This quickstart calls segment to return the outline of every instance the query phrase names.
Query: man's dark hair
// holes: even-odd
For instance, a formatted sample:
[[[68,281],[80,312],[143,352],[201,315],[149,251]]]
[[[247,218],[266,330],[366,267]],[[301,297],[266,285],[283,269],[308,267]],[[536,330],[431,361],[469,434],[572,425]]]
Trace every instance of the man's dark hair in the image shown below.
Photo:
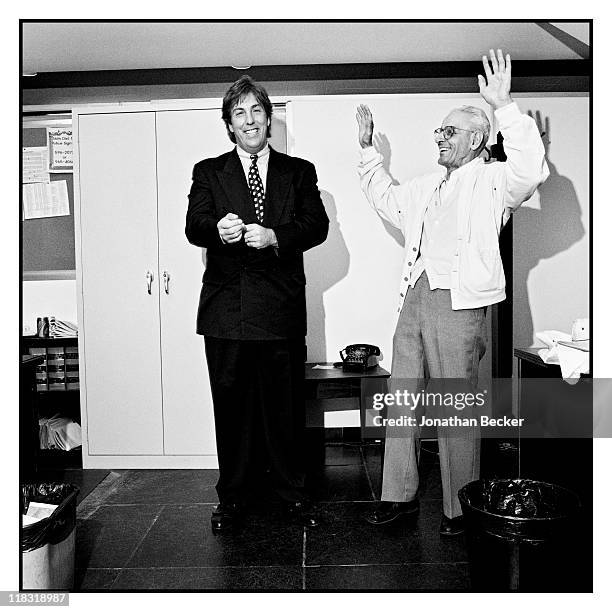
[[[273,112],[272,104],[264,87],[254,82],[250,76],[244,75],[232,84],[224,96],[222,106],[222,118],[225,123],[229,138],[233,143],[237,142],[234,134],[229,128],[231,121],[231,112],[238,103],[249,94],[252,93],[258,102],[263,108],[267,118],[270,120]],[[268,125],[267,132],[269,138],[271,134],[270,125]]]

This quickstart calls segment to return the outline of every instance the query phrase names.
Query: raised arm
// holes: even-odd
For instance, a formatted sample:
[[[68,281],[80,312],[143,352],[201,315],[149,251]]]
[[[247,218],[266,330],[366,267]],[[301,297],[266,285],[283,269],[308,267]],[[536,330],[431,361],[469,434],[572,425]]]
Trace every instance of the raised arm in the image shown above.
[[[361,160],[358,167],[358,171],[362,190],[369,202],[380,217],[403,231],[403,225],[400,213],[401,208],[397,202],[404,200],[398,192],[406,189],[394,185],[392,179],[383,167],[383,157],[372,145],[374,123],[372,114],[368,106],[362,104],[357,107],[356,116],[358,127],[358,141],[361,148]]]
[[[504,57],[499,48],[496,53],[492,50],[482,58],[485,76],[478,74],[478,79],[481,95],[493,108],[499,128],[504,137],[504,150],[507,156],[507,161],[501,165],[505,180],[504,184],[503,215],[504,222],[515,209],[532,196],[539,184],[545,181],[549,174],[548,167],[545,160],[545,150],[535,121],[527,115],[521,113],[510,96],[511,84],[511,59],[509,53]]]

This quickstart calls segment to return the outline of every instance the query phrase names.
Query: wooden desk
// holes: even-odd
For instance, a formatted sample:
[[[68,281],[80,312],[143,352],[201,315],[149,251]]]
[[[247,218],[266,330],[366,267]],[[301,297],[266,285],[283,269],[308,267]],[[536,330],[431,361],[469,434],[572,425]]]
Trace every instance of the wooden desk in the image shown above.
[[[305,385],[307,460],[308,465],[307,474],[307,479],[316,489],[316,484],[321,477],[321,472],[325,464],[325,413],[333,411],[359,410],[361,433],[365,424],[365,406],[362,406],[361,399],[366,381],[378,380],[382,382],[389,378],[389,372],[379,366],[370,369],[364,372],[344,372],[342,368],[326,369],[313,369],[314,363],[305,363]],[[320,363],[317,365],[334,365],[330,363]]]
[[[518,374],[519,378],[561,378],[561,370],[559,364],[548,364],[543,361],[539,355],[539,352],[543,347],[537,348],[520,348],[514,349],[514,355],[517,359],[518,363]],[[581,374],[580,378],[590,378],[591,374]]]
[[[362,372],[344,372],[342,368],[326,369],[312,369],[316,365],[334,365],[330,363],[305,363],[307,427],[324,427],[324,416],[326,411],[360,410],[360,425],[363,429],[365,422],[365,406],[362,406],[361,399],[366,384],[373,379],[387,380],[391,374],[381,367],[377,366]]]
[[[538,351],[541,349],[535,348],[519,348],[514,350],[514,355],[517,359],[519,371],[519,376],[521,376],[521,371],[522,367],[525,362],[542,368],[546,368],[559,374],[560,370],[559,366],[554,364],[545,364],[539,356]]]

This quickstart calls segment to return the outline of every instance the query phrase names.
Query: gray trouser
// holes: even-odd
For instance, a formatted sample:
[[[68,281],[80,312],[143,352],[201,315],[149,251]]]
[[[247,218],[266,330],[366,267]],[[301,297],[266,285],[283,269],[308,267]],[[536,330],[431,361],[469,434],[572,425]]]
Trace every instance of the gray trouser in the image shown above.
[[[486,350],[486,308],[452,310],[449,290],[441,289],[430,290],[426,272],[422,273],[414,288],[409,289],[398,321],[394,337],[391,385],[406,385],[405,379],[447,378],[464,379],[475,386],[477,382],[479,362]],[[462,514],[457,494],[461,487],[479,477],[480,440],[472,435],[446,436],[438,432],[439,455],[443,495],[443,512],[450,519]],[[416,428],[408,428],[404,437],[386,437],[381,501],[405,502],[414,499],[419,485],[418,467],[415,446]]]

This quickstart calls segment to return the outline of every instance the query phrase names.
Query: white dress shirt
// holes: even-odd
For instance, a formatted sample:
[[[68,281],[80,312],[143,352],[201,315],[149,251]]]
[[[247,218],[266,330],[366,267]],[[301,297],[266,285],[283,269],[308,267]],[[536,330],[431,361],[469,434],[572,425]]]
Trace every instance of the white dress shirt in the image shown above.
[[[262,150],[258,152],[257,167],[261,178],[265,194],[266,186],[266,182],[269,159],[269,154],[270,150],[267,143]],[[243,167],[248,185],[248,179],[249,169],[252,163],[251,156],[252,154],[245,151],[238,145],[236,145],[237,152]]]
[[[425,212],[419,254],[415,263],[410,286],[414,286],[424,269],[427,273],[430,289],[451,289],[451,276],[456,249],[457,233],[457,216],[458,201],[462,173],[469,172],[469,163],[452,172],[449,178],[443,177],[430,202]]]

